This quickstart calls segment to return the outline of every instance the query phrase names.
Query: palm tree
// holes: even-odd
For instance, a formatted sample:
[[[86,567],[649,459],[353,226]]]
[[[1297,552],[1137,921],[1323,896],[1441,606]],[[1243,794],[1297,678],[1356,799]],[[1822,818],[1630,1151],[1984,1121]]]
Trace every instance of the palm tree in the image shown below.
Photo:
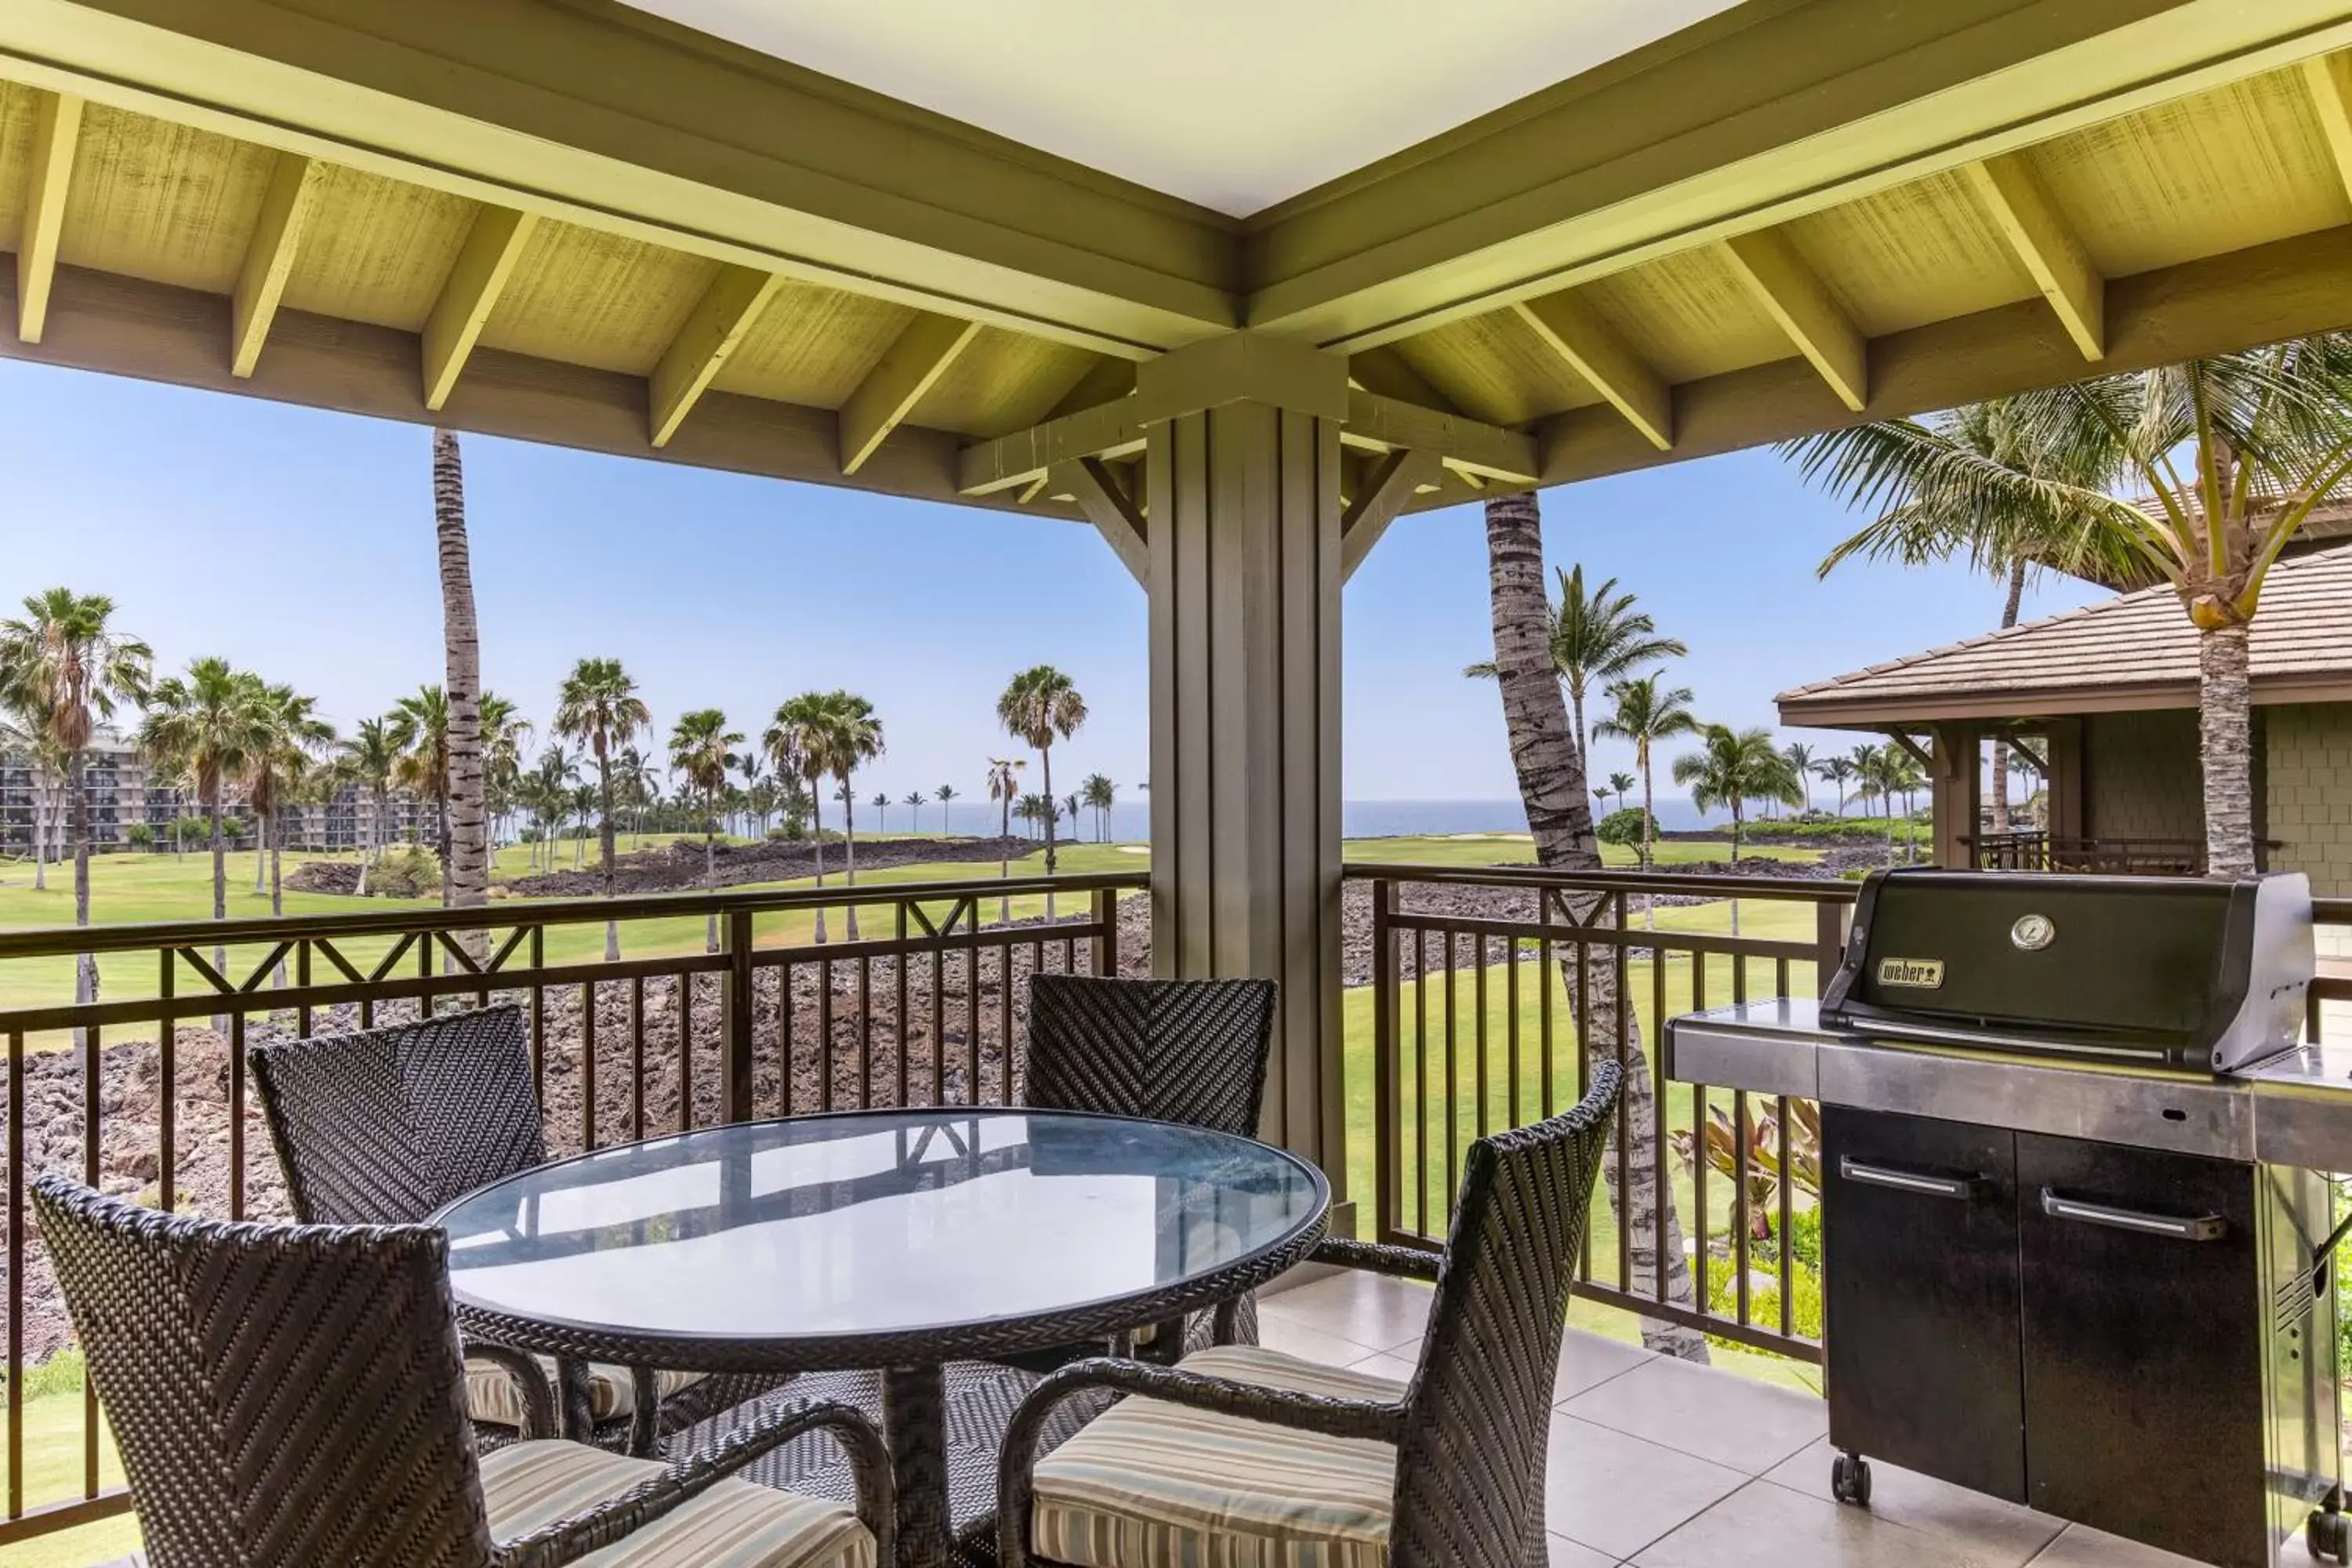
[[[1757,799],[1791,805],[1801,797],[1801,788],[1788,758],[1772,747],[1770,732],[1761,727],[1735,731],[1726,725],[1707,724],[1701,727],[1702,750],[1675,759],[1673,768],[1675,782],[1690,789],[1694,805],[1703,812],[1726,807],[1732,819],[1731,862],[1737,865],[1741,846],[1746,802]]]
[[[1854,777],[1854,764],[1849,757],[1838,756],[1830,758],[1815,764],[1815,774],[1825,782],[1832,783],[1838,793],[1837,815],[1842,818],[1845,816],[1847,784]]]
[[[845,885],[855,887],[854,795],[850,785],[853,768],[879,755],[884,749],[884,729],[867,700],[842,689],[826,694],[824,701],[830,718],[825,730],[828,764],[839,784],[839,797],[844,805]],[[856,907],[853,900],[845,907],[845,927],[847,939],[855,942],[858,935]]]
[[[1556,626],[1545,600],[1539,504],[1531,491],[1490,498],[1484,505],[1496,681],[1509,748],[1539,864],[1566,871],[1597,871],[1601,865],[1585,786],[1581,717],[1573,730],[1551,641]],[[1622,1004],[1613,964],[1564,963],[1561,973],[1591,1051],[1608,1040],[1612,1059],[1622,1051],[1627,1082],[1622,1105],[1625,1159],[1604,1162],[1607,1191],[1627,1248],[1626,1263],[1633,1279],[1663,1279],[1669,1302],[1693,1308],[1696,1294],[1670,1189],[1660,1184],[1659,1116],[1637,1017]],[[1695,1330],[1645,1318],[1641,1328],[1647,1347],[1689,1360],[1706,1361],[1706,1339]],[[1605,898],[1586,898],[1573,918],[1604,926],[1612,918]]]
[[[144,700],[145,715],[139,737],[140,747],[156,766],[179,775],[193,786],[207,817],[212,862],[213,919],[226,920],[226,848],[222,828],[224,784],[245,769],[247,757],[265,742],[261,682],[215,656],[193,660],[185,676],[168,677],[156,684]],[[216,969],[225,963],[225,951],[215,946],[214,956]],[[215,1031],[226,1032],[226,1016],[215,1017]]]
[[[1568,695],[1579,749],[1583,748],[1592,732],[1586,727],[1585,700],[1588,691],[1597,685],[1601,688],[1646,665],[1688,653],[1686,646],[1678,639],[1659,636],[1651,616],[1635,608],[1635,595],[1617,592],[1617,579],[1606,579],[1588,595],[1580,563],[1557,574],[1561,597],[1550,612],[1549,642],[1553,668]],[[1482,661],[1465,668],[1465,677],[1495,679],[1495,662]]]
[[[1867,818],[1869,805],[1880,796],[1883,755],[1886,748],[1872,743],[1858,743],[1849,752],[1848,760],[1854,784],[1855,797],[1863,805]]]
[[[511,801],[515,785],[520,775],[522,752],[533,732],[533,726],[522,717],[514,703],[486,689],[480,699],[486,809],[500,809],[495,803]]]
[[[2200,727],[2209,871],[2215,876],[2251,875],[2256,865],[2252,824],[2250,634],[2269,570],[2318,503],[2341,495],[2352,466],[2352,334],[2329,333],[2222,356],[2095,380],[2005,400],[2021,447],[2044,462],[2000,462],[1943,429],[1901,422],[1843,432],[1849,441],[1810,455],[1809,472],[1827,465],[1832,488],[1858,504],[1885,500],[1932,519],[1926,545],[1942,554],[1980,553],[1988,518],[2042,520],[2033,554],[2060,569],[2107,580],[2168,584],[2200,635]],[[2105,486],[2126,475],[2148,493],[2139,505],[2105,493]]]
[[[399,784],[412,795],[433,804],[436,821],[436,847],[442,863],[442,903],[447,908],[452,899],[449,862],[452,847],[449,790],[449,707],[442,686],[429,684],[399,700],[389,718],[393,737],[402,753],[395,776]]]
[[[920,789],[912,789],[903,798],[903,803],[908,807],[910,826],[908,832],[919,833],[919,811],[927,797]]]
[[[705,810],[706,885],[715,889],[715,834],[719,798],[736,759],[730,748],[743,742],[743,734],[729,731],[723,710],[709,708],[682,714],[669,736],[670,765],[685,782],[702,792]],[[708,919],[707,952],[719,952],[718,915],[714,910]]]
[[[73,838],[76,925],[88,926],[90,917],[89,803],[82,779],[85,753],[98,722],[113,718],[118,705],[142,701],[152,676],[152,653],[147,645],[108,626],[116,605],[105,595],[79,595],[60,586],[24,600],[25,616],[0,622],[0,703],[22,715],[43,746],[62,763]],[[76,1003],[96,999],[98,973],[94,954],[77,958]]]
[[[624,746],[616,754],[614,763],[614,785],[617,799],[629,815],[634,849],[641,845],[645,810],[651,803],[655,784],[650,769],[642,752],[633,746]]]
[[[1080,794],[1086,805],[1097,814],[1097,842],[1108,842],[1110,829],[1109,820],[1116,798],[1116,785],[1107,775],[1098,773],[1090,775],[1082,782]]]
[[[615,896],[615,780],[613,748],[625,744],[652,724],[649,709],[637,694],[636,684],[617,658],[592,658],[580,659],[560,688],[553,722],[555,732],[587,746],[596,772],[599,848],[603,894],[608,900]],[[607,962],[617,962],[620,956],[616,922],[607,921],[605,955]]]
[[[943,837],[952,833],[950,818],[950,805],[959,793],[951,784],[942,784],[934,792],[941,808],[941,831]]]
[[[1612,700],[1613,710],[1596,724],[1593,734],[1627,742],[1633,746],[1643,796],[1643,821],[1640,849],[1642,869],[1654,868],[1655,833],[1653,755],[1655,743],[1696,730],[1697,722],[1688,707],[1693,694],[1689,688],[1663,688],[1661,676],[1654,673],[1614,681],[1606,693]]]
[[[1025,768],[1025,759],[1007,759],[991,758],[989,762],[989,797],[1002,805],[1000,879],[1009,879],[1009,845],[1012,817],[1019,796],[1019,773]],[[1010,923],[1010,902],[1008,895],[1001,902],[1000,921]]]
[[[892,803],[892,798],[886,791],[877,791],[871,803],[877,813],[877,831],[887,835],[887,810]]]
[[[1780,755],[1787,762],[1801,793],[1802,809],[1807,815],[1811,811],[1810,787],[1814,776],[1813,749],[1806,743],[1792,742],[1781,748]]]
[[[333,727],[316,716],[317,700],[283,684],[262,687],[257,708],[259,731],[256,743],[246,754],[242,774],[247,801],[256,821],[257,860],[266,861],[273,917],[283,915],[281,861],[282,825],[279,820],[284,804],[308,784],[324,750],[334,742]],[[256,893],[262,889],[257,873]]]
[[[1926,777],[1916,760],[1903,747],[1891,745],[1881,750],[1878,765],[1878,785],[1883,797],[1888,802],[1889,816],[1887,828],[1890,864],[1893,860],[1894,838],[1893,797],[1899,794],[1903,798],[1906,830],[1906,863],[1916,858],[1916,792],[1926,785]]]
[[[997,702],[996,714],[1007,731],[1040,753],[1042,793],[1052,802],[1050,751],[1055,739],[1069,740],[1088,719],[1085,701],[1068,677],[1050,665],[1038,665],[1014,676]],[[1054,817],[1049,814],[1045,822],[1045,871],[1050,879],[1057,870]],[[1054,919],[1054,895],[1049,886],[1046,900],[1046,918]]]
[[[821,890],[824,884],[820,783],[829,765],[827,731],[830,721],[826,694],[812,691],[791,698],[778,707],[762,738],[762,748],[780,773],[804,779],[813,823],[815,881]],[[824,908],[820,902],[815,914],[814,937],[819,943],[826,940]]]
[[[433,432],[433,494],[445,626],[445,682],[446,694],[444,872],[444,900],[449,907],[474,908],[488,904],[488,877],[484,770],[484,734],[478,627],[471,580],[460,453],[456,433],[443,427]],[[458,933],[458,941],[478,964],[488,961],[488,932],[473,931]]]
[[[1621,771],[1612,773],[1608,779],[1606,786],[1608,792],[1615,796],[1618,810],[1625,809],[1625,797],[1636,785],[1638,781],[1633,775]]]
[[[383,845],[383,837],[390,816],[390,795],[400,750],[394,738],[393,722],[381,717],[361,720],[350,739],[340,743],[339,770],[357,787],[366,792],[371,805],[370,826],[362,852],[358,893],[366,896],[370,871]]]

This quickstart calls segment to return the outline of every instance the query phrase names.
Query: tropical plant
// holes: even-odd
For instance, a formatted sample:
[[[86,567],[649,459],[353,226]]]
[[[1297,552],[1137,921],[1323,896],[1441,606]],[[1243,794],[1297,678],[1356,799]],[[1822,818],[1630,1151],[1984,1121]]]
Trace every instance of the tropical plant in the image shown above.
[[[156,830],[147,822],[132,822],[123,827],[122,836],[125,845],[133,849],[142,851],[151,850],[156,842]]]
[[[89,852],[90,834],[89,805],[83,778],[85,754],[99,721],[111,720],[119,706],[142,700],[152,677],[152,652],[146,644],[110,626],[115,603],[105,595],[81,595],[59,586],[23,600],[24,616],[0,621],[0,703],[19,715],[23,725],[61,766],[68,808],[74,862],[75,923],[86,927],[90,920]],[[81,954],[77,961],[76,1001],[85,1004],[97,996],[98,971],[94,954]]]
[[[500,813],[512,810],[514,787],[520,775],[523,753],[535,730],[512,701],[486,689],[480,699],[485,805],[487,811]]]
[[[1561,871],[1595,871],[1601,867],[1587,798],[1580,715],[1573,729],[1551,643],[1556,626],[1544,595],[1540,513],[1533,491],[1493,497],[1484,506],[1496,683],[1509,748],[1538,863]],[[1660,1180],[1659,1113],[1637,1016],[1621,993],[1614,965],[1564,963],[1560,973],[1589,1053],[1604,1049],[1626,1067],[1621,1131],[1626,1159],[1603,1162],[1605,1185],[1632,1279],[1662,1281],[1666,1303],[1695,1310],[1696,1296],[1671,1190]],[[1698,1362],[1706,1360],[1706,1340],[1693,1329],[1645,1317],[1640,1330],[1649,1349]],[[1601,927],[1613,920],[1607,899],[1585,896],[1571,911],[1573,918]]]
[[[1625,796],[1639,784],[1637,778],[1633,774],[1619,771],[1612,773],[1606,783],[1606,793],[1614,795],[1619,810],[1626,809]]]
[[[1019,795],[1019,774],[1025,767],[1025,759],[990,758],[989,763],[989,798],[1000,804],[1002,810],[1000,877],[1009,880],[1009,847],[1012,819]],[[1001,900],[1000,919],[1006,923],[1011,921],[1009,895]]]
[[[618,658],[589,658],[579,660],[560,688],[553,720],[555,732],[585,746],[595,771],[600,866],[603,896],[610,900],[615,893],[615,834],[616,786],[614,748],[625,745],[652,724],[650,710],[638,695],[636,685]],[[616,922],[606,921],[605,960],[617,963],[620,953]]]
[[[828,766],[839,783],[838,797],[844,805],[844,881],[847,887],[855,887],[855,833],[852,773],[857,765],[874,759],[885,750],[883,725],[866,699],[844,690],[835,690],[824,698],[829,720],[824,730]],[[857,911],[854,900],[845,906],[844,920],[846,938],[854,942],[858,938]]]
[[[1854,745],[1848,753],[1848,762],[1852,772],[1855,798],[1863,805],[1864,818],[1869,817],[1871,803],[1882,797],[1883,761],[1886,748],[1874,743],[1864,742]]]
[[[2040,456],[2037,462],[2000,462],[1943,429],[1905,422],[1860,426],[1803,452],[1808,473],[1822,472],[1850,502],[1934,515],[1924,549],[1981,556],[1988,518],[2040,518],[2047,541],[2037,540],[2034,557],[2083,576],[2168,584],[2199,635],[2200,743],[2209,871],[2219,877],[2254,872],[2249,637],[2270,569],[2320,502],[2340,495],[2352,470],[2352,334],[2329,333],[2240,353],[2087,382],[2004,400],[2021,447]],[[2147,493],[2137,505],[2105,491],[2126,476]]]
[[[251,752],[267,742],[260,681],[215,656],[194,659],[184,676],[171,676],[156,683],[146,698],[138,744],[157,768],[177,774],[192,787],[205,811],[212,862],[213,919],[226,920],[226,847],[223,833],[223,796],[227,783],[241,773]],[[215,968],[226,962],[224,950],[215,947]],[[226,1016],[215,1016],[216,1027],[226,1031]]]
[[[1050,805],[1045,821],[1045,870],[1050,879],[1057,869],[1050,753],[1055,740],[1068,740],[1084,725],[1088,716],[1085,701],[1069,678],[1053,666],[1040,664],[1014,676],[997,702],[996,715],[1008,732],[1038,752],[1041,765],[1041,789]],[[1049,886],[1046,897],[1046,918],[1054,919],[1054,895]]]
[[[887,834],[887,812],[893,800],[887,791],[877,791],[871,803],[877,814],[877,831]]]
[[[939,785],[934,793],[940,806],[941,816],[941,832],[943,837],[950,835],[952,830],[950,816],[950,805],[959,793],[952,784]]]
[[[1650,825],[1642,808],[1630,806],[1612,811],[1595,824],[1595,836],[1601,844],[1623,847],[1638,847]]]
[[[1769,1240],[1775,1236],[1771,1218],[1779,1213],[1781,1183],[1787,1180],[1792,1196],[1801,1192],[1818,1199],[1822,1190],[1822,1128],[1819,1107],[1811,1100],[1790,1099],[1778,1101],[1787,1111],[1787,1158],[1784,1169],[1781,1154],[1781,1120],[1777,1109],[1758,1113],[1744,1108],[1738,1126],[1722,1104],[1710,1106],[1702,1139],[1687,1129],[1673,1132],[1669,1142],[1685,1167],[1694,1170],[1702,1157],[1716,1173],[1737,1183],[1745,1178],[1751,1240]]]
[[[1694,805],[1703,812],[1727,809],[1732,824],[1731,861],[1737,865],[1742,842],[1746,805],[1749,801],[1769,800],[1792,805],[1801,796],[1801,789],[1788,758],[1772,747],[1770,732],[1761,727],[1738,731],[1718,723],[1700,727],[1701,750],[1676,758],[1672,767],[1674,780],[1689,790]]]
[[[825,694],[810,690],[787,700],[777,708],[761,739],[761,747],[780,775],[796,777],[803,782],[814,827],[815,884],[821,890],[824,884],[824,835],[819,784],[828,767],[825,734],[828,720]],[[814,936],[818,942],[826,941],[824,908],[820,903],[815,913]]]
[[[1681,640],[1659,635],[1651,616],[1635,608],[1635,595],[1617,591],[1617,579],[1609,578],[1587,594],[1581,563],[1557,574],[1560,597],[1551,608],[1548,640],[1553,667],[1568,696],[1579,750],[1583,749],[1593,732],[1586,725],[1585,701],[1589,689],[1602,688],[1646,665],[1687,653],[1687,647]],[[1496,670],[1493,660],[1466,666],[1465,675],[1475,679],[1494,679]]]
[[[731,748],[742,742],[744,735],[729,730],[723,710],[705,708],[681,715],[669,735],[670,766],[682,781],[701,792],[704,804],[705,884],[716,888],[715,841],[719,799],[736,760]],[[714,910],[708,920],[707,952],[719,952],[718,915]]]
[[[390,796],[400,754],[392,721],[381,717],[360,720],[350,738],[341,742],[336,766],[341,775],[366,795],[370,807],[368,828],[361,845],[361,867],[357,893],[367,897],[373,867],[383,847],[390,817]]]
[[[432,486],[444,621],[446,702],[443,863],[445,902],[451,907],[478,908],[488,902],[488,871],[484,770],[484,720],[478,626],[472,584],[459,446],[455,431],[436,427],[432,438]],[[488,963],[488,931],[476,930],[458,932],[456,939],[478,965]]]
[[[282,813],[287,803],[307,788],[334,738],[333,728],[316,715],[317,700],[280,684],[263,686],[256,707],[260,734],[246,755],[241,776],[257,830],[257,894],[261,890],[260,872],[266,862],[272,916],[282,916]]]
[[[1854,777],[1854,767],[1851,758],[1843,756],[1829,757],[1814,765],[1815,775],[1835,786],[1838,798],[1837,814],[1841,818],[1845,815],[1847,784]]]
[[[613,763],[613,785],[617,805],[627,816],[634,846],[641,843],[645,812],[653,803],[658,785],[645,757],[635,747],[625,745],[615,753]]]
[[[903,798],[903,804],[908,808],[909,819],[908,833],[919,833],[919,810],[928,798],[920,789],[911,789]]]
[[[1661,675],[1654,673],[1612,682],[1607,692],[1612,702],[1612,711],[1596,724],[1593,734],[1624,741],[1633,745],[1643,796],[1640,864],[1645,871],[1654,863],[1654,753],[1656,743],[1696,730],[1698,723],[1688,706],[1693,695],[1689,688],[1664,687]]]
[[[1810,789],[1815,775],[1813,748],[1806,743],[1792,742],[1781,748],[1780,754],[1787,763],[1801,793],[1802,803],[1801,809],[1809,815],[1811,810]]]

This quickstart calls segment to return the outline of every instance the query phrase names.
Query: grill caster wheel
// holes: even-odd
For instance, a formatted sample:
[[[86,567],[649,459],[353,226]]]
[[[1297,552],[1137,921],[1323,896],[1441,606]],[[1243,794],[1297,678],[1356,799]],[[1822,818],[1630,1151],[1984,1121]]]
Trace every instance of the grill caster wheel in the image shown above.
[[[2352,1563],[2352,1519],[2340,1511],[2329,1510],[2313,1512],[2306,1525],[2306,1546],[2311,1557],[2324,1561],[2331,1560],[2338,1563]]]
[[[1871,1471],[1866,1460],[1858,1455],[1841,1453],[1832,1461],[1832,1486],[1833,1497],[1842,1503],[1867,1508],[1871,1498]],[[2318,1529],[2318,1520],[2315,1518],[2312,1528]]]

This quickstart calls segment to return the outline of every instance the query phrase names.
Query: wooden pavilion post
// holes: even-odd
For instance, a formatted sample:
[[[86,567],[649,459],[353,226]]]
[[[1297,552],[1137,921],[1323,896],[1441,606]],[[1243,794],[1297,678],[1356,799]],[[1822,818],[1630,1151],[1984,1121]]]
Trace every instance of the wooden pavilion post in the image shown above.
[[[1318,1161],[1345,1201],[1340,1018],[1339,625],[1342,523],[1340,434],[1349,402],[1345,360],[1296,344],[1240,332],[1181,350],[1141,367],[1135,398],[1147,432],[1144,517],[1149,561],[1154,973],[1168,977],[1264,976],[1283,987],[1264,1120],[1266,1136]]]

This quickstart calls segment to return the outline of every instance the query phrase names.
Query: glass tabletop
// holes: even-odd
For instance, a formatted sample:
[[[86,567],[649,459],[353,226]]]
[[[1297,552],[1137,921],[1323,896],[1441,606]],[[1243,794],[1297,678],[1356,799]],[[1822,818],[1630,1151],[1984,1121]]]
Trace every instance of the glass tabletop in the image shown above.
[[[1186,1287],[1313,1243],[1328,1205],[1328,1185],[1311,1163],[1253,1140],[1153,1121],[1017,1110],[854,1112],[711,1129],[596,1152],[540,1168],[482,1188],[444,1209],[453,1288],[460,1307],[514,1320],[662,1340],[776,1341],[935,1333],[1060,1315],[1130,1300],[1157,1304]]]

